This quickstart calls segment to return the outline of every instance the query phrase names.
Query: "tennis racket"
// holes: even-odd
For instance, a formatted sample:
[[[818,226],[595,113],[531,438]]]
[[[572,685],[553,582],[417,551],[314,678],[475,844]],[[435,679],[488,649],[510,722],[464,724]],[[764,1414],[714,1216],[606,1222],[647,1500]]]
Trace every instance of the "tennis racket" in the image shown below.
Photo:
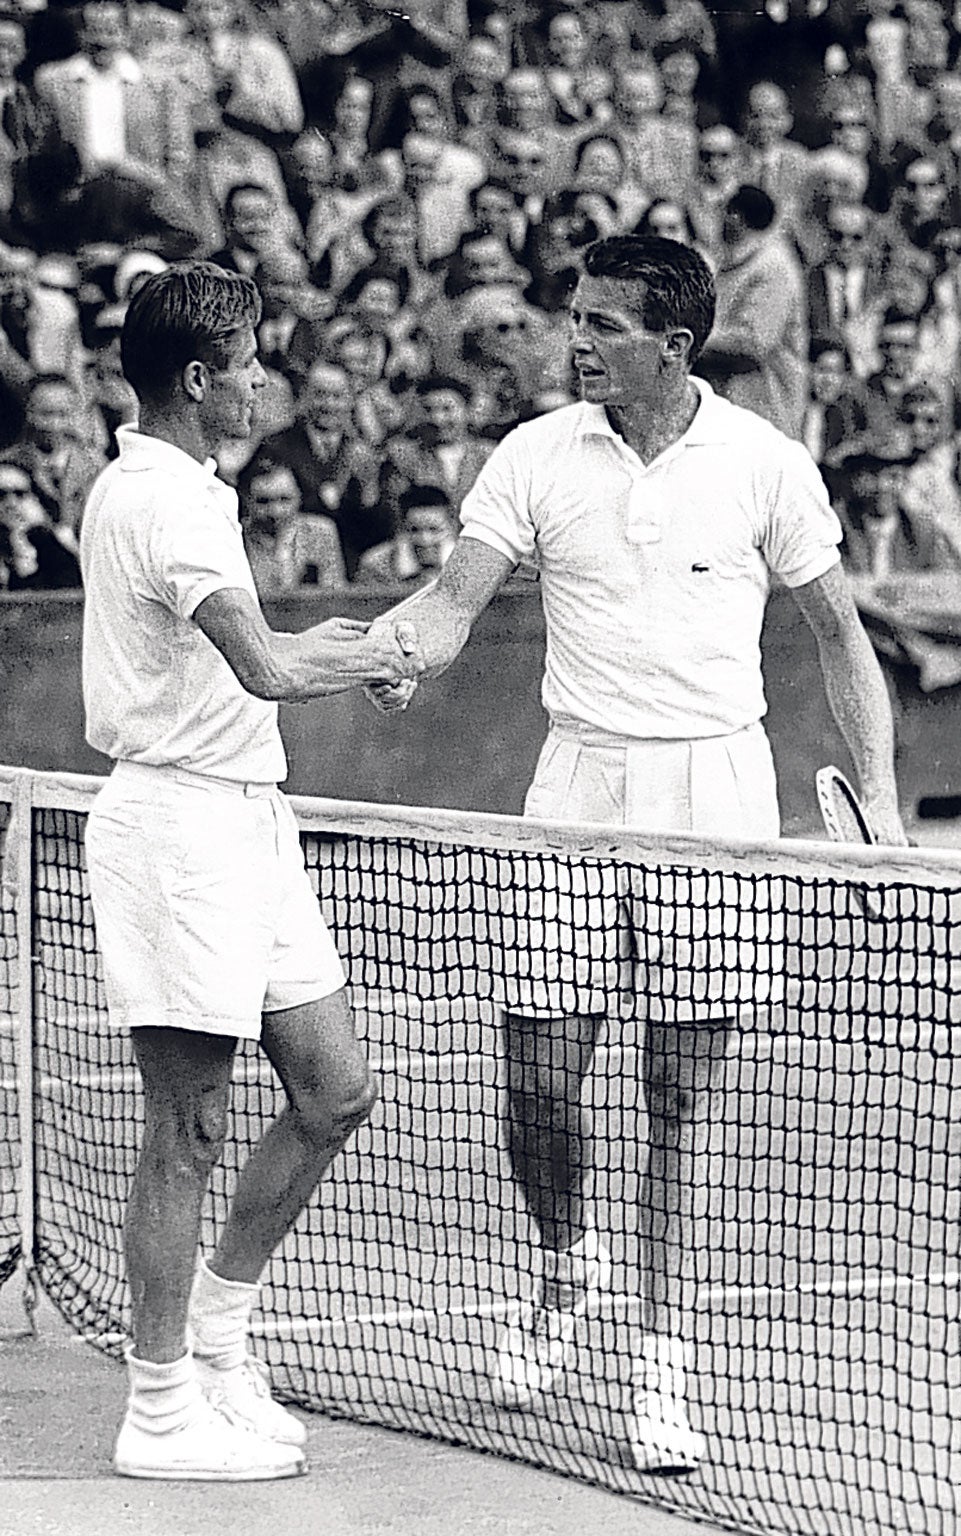
[[[836,766],[830,765],[816,770],[815,785],[820,812],[828,836],[833,843],[850,845],[874,845],[876,841],[856,792],[844,774]],[[853,891],[864,913],[872,919],[880,919],[883,915],[882,899],[879,893],[858,885]]]

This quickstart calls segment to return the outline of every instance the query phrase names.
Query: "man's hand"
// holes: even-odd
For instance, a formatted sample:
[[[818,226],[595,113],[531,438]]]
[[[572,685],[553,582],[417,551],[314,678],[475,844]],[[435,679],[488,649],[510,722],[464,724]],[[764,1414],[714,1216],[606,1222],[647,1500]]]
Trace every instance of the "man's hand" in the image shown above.
[[[397,682],[379,682],[367,685],[364,690],[367,697],[382,714],[404,711],[413,697],[418,685],[416,676],[408,676]],[[419,644],[416,628],[409,620],[399,620],[392,626],[397,646],[406,657],[418,659],[419,671],[423,671],[423,663],[419,656]],[[389,627],[385,627],[383,633],[389,633]]]
[[[878,844],[888,846],[904,847],[909,846],[909,840],[902,823],[899,810],[889,795],[871,797],[864,794],[863,802],[866,818]]]

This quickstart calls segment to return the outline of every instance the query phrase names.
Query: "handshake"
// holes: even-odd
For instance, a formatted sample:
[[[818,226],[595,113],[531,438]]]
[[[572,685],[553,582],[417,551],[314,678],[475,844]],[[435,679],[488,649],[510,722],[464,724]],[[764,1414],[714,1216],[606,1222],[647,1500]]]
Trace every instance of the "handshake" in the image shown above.
[[[386,714],[401,711],[407,708],[417,688],[419,679],[426,667],[416,626],[408,620],[397,620],[392,622],[378,624],[368,632],[369,639],[384,651],[384,677],[366,682],[364,693],[379,711]]]

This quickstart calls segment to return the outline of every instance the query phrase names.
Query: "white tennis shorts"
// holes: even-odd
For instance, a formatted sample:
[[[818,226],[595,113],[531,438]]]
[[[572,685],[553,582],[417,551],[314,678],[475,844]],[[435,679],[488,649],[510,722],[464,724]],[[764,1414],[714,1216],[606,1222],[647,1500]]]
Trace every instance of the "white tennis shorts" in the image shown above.
[[[263,1015],[327,997],[345,984],[344,968],[322,917],[304,865],[295,819],[287,800],[274,785],[245,785],[180,770],[120,762],[94,801],[87,823],[86,853],[98,944],[102,957],[109,1021],[115,1028],[166,1026],[219,1035],[258,1040]]]
[[[750,879],[677,867],[646,870],[577,858],[545,864],[543,883],[514,892],[509,927],[505,1005],[518,1015],[544,1018],[597,1014],[672,1022],[718,1019],[781,996],[783,913]],[[775,774],[768,738],[759,724],[719,738],[626,741],[585,730],[551,727],[523,808],[525,816],[548,820],[617,824],[639,831],[686,833],[770,841],[781,835]]]

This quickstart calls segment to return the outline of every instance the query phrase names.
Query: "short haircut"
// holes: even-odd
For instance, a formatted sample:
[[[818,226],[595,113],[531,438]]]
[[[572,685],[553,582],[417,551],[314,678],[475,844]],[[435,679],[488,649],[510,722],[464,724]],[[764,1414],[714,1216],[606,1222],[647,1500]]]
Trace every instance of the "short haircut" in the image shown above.
[[[725,205],[728,212],[739,215],[748,229],[758,232],[768,229],[775,222],[776,206],[772,198],[761,188],[751,184],[741,184]]]
[[[457,393],[465,402],[469,402],[472,395],[471,389],[465,380],[452,375],[433,374],[417,381],[413,391],[418,398],[429,394],[443,392]]]
[[[274,195],[270,189],[265,184],[254,182],[241,182],[231,186],[227,192],[224,201],[224,212],[229,220],[233,212],[238,198],[251,194],[266,198],[273,203]]]
[[[707,340],[714,322],[716,299],[714,278],[704,258],[694,249],[678,242],[654,235],[609,236],[588,247],[583,258],[585,273],[594,278],[604,277],[629,284],[644,284],[639,312],[645,325],[655,334],[677,326],[689,329],[694,337],[689,360],[695,361]]]
[[[444,489],[435,485],[421,485],[417,484],[408,488],[399,498],[399,509],[402,515],[415,507],[442,507],[453,517],[453,507],[449,496]]]
[[[197,359],[216,369],[226,367],[233,344],[244,329],[259,324],[262,300],[252,279],[208,261],[179,262],[148,278],[135,294],[125,315],[120,342],[123,374],[140,400],[155,400],[168,392],[189,362]]]

